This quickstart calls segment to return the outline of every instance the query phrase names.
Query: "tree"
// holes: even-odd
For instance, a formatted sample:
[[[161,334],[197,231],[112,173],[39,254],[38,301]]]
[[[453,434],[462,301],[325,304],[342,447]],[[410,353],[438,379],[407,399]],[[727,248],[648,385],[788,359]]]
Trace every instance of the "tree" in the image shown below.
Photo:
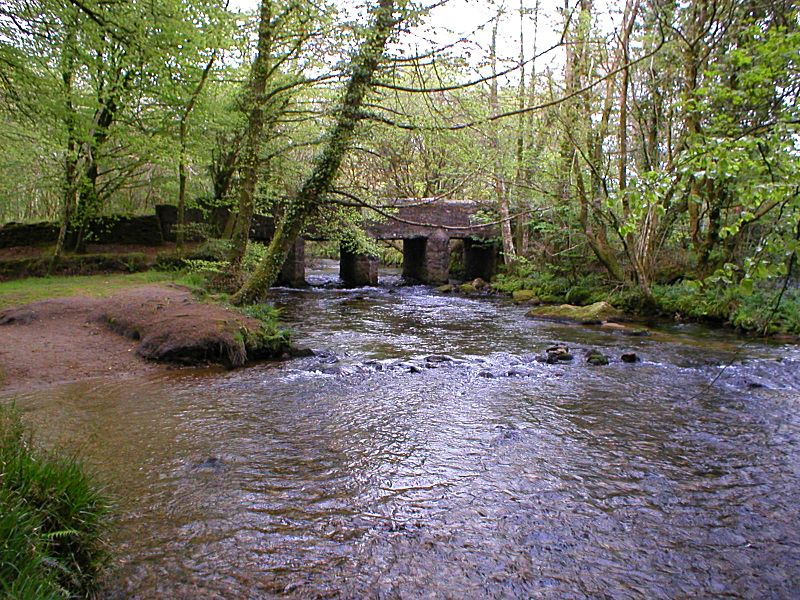
[[[336,112],[336,120],[310,174],[297,192],[289,201],[264,258],[250,277],[230,300],[235,304],[253,303],[263,297],[268,289],[276,280],[291,247],[301,232],[308,217],[319,209],[331,187],[344,157],[355,135],[357,126],[362,117],[360,110],[365,98],[371,89],[374,76],[393,28],[398,22],[394,14],[398,7],[393,0],[380,0],[372,12],[372,22],[360,47],[351,60],[349,70],[350,74],[339,106]]]

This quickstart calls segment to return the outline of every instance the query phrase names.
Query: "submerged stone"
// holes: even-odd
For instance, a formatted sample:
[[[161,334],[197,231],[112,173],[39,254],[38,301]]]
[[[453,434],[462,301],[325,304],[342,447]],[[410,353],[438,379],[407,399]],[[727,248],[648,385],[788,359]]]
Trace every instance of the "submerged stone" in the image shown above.
[[[650,335],[650,331],[645,328],[637,328],[635,329],[628,329],[623,331],[623,335],[635,337],[645,337]]]
[[[452,362],[453,358],[449,356],[445,355],[430,355],[425,358],[426,362],[431,363],[439,363]]]
[[[293,358],[299,358],[315,356],[315,352],[309,348],[298,347],[294,347],[289,350],[287,354]]]
[[[632,352],[628,353],[625,353],[621,355],[621,360],[626,363],[635,363],[639,361],[640,361],[640,359],[637,354],[636,354]]]

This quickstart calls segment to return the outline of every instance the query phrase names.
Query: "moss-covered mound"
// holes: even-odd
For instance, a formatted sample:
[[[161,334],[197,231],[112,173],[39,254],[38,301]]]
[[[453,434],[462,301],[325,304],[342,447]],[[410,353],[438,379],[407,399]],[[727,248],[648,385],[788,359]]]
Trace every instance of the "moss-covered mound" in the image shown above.
[[[136,350],[137,354],[149,360],[186,364],[219,363],[231,368],[244,365],[248,360],[275,357],[291,351],[288,334],[278,328],[274,319],[258,319],[220,305],[198,302],[185,289],[148,286],[103,300],[97,316],[113,330],[140,342]]]
[[[600,324],[606,321],[616,321],[625,319],[625,314],[617,309],[607,302],[603,301],[586,306],[577,306],[566,304],[551,306],[539,306],[528,311],[527,316],[543,319],[572,322],[577,322],[581,324]]]
[[[526,303],[533,304],[539,304],[540,300],[535,290],[531,290],[523,289],[512,292],[512,298],[515,303],[520,304]]]

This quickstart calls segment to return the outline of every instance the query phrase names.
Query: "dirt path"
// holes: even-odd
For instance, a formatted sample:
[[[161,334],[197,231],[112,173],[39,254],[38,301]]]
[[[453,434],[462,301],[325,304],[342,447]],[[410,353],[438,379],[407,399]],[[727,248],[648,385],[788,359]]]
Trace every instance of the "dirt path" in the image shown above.
[[[18,390],[112,374],[122,376],[162,371],[174,367],[144,358],[171,363],[220,363],[237,366],[254,357],[250,347],[238,363],[230,360],[230,353],[244,353],[240,331],[257,331],[259,322],[215,304],[197,302],[188,290],[173,285],[149,285],[122,291],[107,298],[70,297],[46,300],[0,311],[0,391]]]
[[[15,390],[112,374],[126,375],[153,372],[167,367],[146,361],[134,352],[138,342],[113,333],[94,316],[102,299],[82,297],[69,297],[37,302],[3,312],[15,314],[14,321],[0,327],[0,390]]]

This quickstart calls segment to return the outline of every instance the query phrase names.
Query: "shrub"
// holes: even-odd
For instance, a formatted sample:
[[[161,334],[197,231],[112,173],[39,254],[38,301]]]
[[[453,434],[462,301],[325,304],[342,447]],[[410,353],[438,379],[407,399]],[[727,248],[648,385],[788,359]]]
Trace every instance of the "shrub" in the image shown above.
[[[15,598],[65,598],[90,595],[95,589],[98,576],[107,559],[103,538],[109,516],[109,503],[105,496],[86,473],[80,462],[73,457],[58,456],[35,448],[15,409],[0,406],[0,596]]]

